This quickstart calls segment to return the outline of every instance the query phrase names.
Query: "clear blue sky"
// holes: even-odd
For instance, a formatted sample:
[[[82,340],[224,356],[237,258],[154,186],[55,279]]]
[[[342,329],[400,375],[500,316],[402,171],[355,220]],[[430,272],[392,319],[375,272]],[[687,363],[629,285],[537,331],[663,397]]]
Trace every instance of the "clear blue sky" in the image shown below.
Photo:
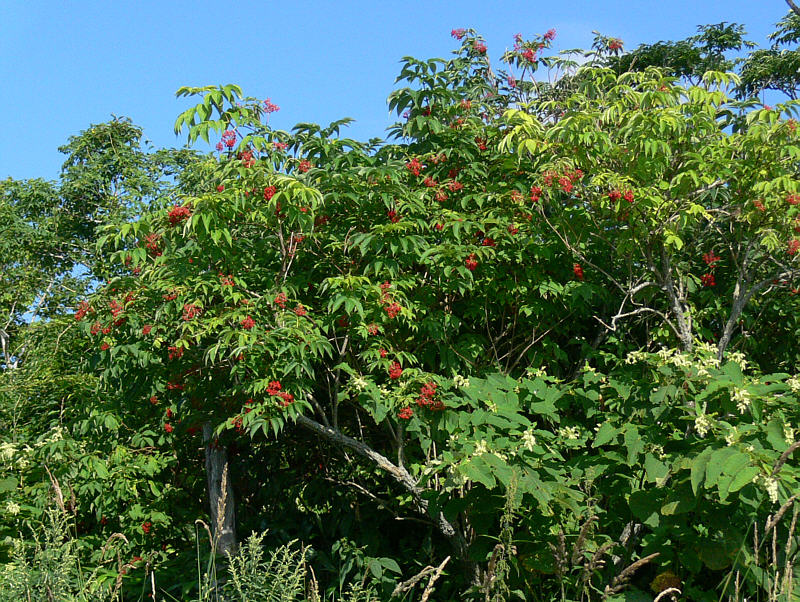
[[[181,85],[240,84],[247,95],[270,99],[282,109],[271,117],[273,128],[288,129],[300,120],[327,124],[346,115],[358,120],[345,134],[360,139],[381,136],[390,122],[386,102],[404,54],[424,58],[447,56],[456,44],[448,34],[453,27],[475,28],[487,39],[490,55],[497,59],[518,31],[526,36],[556,28],[555,50],[590,46],[593,30],[623,39],[629,49],[643,42],[692,36],[698,24],[733,22],[745,24],[750,39],[765,45],[767,34],[788,9],[783,0],[671,0],[473,1],[295,1],[115,0],[0,0],[0,105],[5,126],[0,141],[0,178],[56,177],[64,157],[56,151],[71,136],[114,115],[131,117],[155,146],[182,146],[185,140],[173,136],[173,120],[189,103],[173,96]]]

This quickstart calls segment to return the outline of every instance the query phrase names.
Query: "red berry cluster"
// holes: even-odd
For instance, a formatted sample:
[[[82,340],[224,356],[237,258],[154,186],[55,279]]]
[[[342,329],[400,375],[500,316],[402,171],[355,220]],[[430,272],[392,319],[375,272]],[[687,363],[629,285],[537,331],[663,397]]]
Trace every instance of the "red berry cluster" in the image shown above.
[[[162,255],[162,252],[160,247],[161,235],[157,233],[149,233],[145,238],[145,246],[149,254],[153,257],[158,257]]]
[[[248,168],[252,168],[255,164],[255,159],[253,153],[253,151],[249,150],[245,150],[238,153],[237,157],[242,161],[243,167]]]
[[[575,276],[577,279],[582,281],[584,278],[584,271],[581,265],[577,263],[576,262],[573,266],[573,272]]]
[[[307,311],[305,308],[302,304],[298,304],[294,309],[294,312],[296,315],[301,317],[307,315]]]
[[[403,371],[401,366],[398,361],[393,361],[390,367],[389,372],[389,377],[394,380],[399,379],[401,376]]]
[[[800,240],[796,239],[792,239],[788,244],[787,253],[792,256],[796,254],[800,248]]]
[[[796,205],[800,204],[800,195],[798,194],[791,194],[786,197],[786,202],[791,205]]]
[[[184,347],[170,346],[168,348],[168,358],[170,361],[174,359],[178,359],[182,357],[184,351]]]
[[[272,197],[276,194],[277,190],[278,189],[274,186],[267,186],[269,187],[265,187],[263,193],[264,199],[268,201],[272,199]]]
[[[464,262],[468,270],[473,271],[477,268],[478,264],[475,253],[471,253]]]
[[[222,133],[222,142],[227,148],[231,148],[235,145],[236,141],[236,133],[230,130],[227,130]]]
[[[402,216],[398,215],[397,211],[393,209],[392,209],[387,212],[387,215],[389,219],[392,223],[396,223],[400,221],[401,217]]]
[[[466,32],[466,30],[462,28],[451,29],[451,36],[456,39],[460,40],[465,36]]]
[[[472,47],[475,52],[479,54],[485,54],[487,50],[487,46],[482,42],[476,39],[473,43]]]
[[[267,394],[273,396],[278,397],[282,400],[278,402],[281,407],[286,407],[295,401],[293,394],[282,390],[282,384],[278,381],[272,381],[268,383]]]
[[[406,168],[415,176],[419,176],[422,169],[424,168],[417,158],[413,158],[410,162],[406,164]]]
[[[385,280],[380,286],[381,291],[380,302],[384,307],[384,309],[390,319],[394,319],[401,312],[402,308],[399,304],[394,301],[389,291],[392,284]]]
[[[240,324],[244,329],[249,330],[251,329],[255,326],[255,322],[253,318],[249,316],[248,316],[242,320]]]
[[[553,171],[548,171],[543,174],[543,181],[546,187],[552,186],[556,181],[564,193],[569,193],[573,190],[574,184],[584,176],[582,170],[578,169],[572,171],[567,171],[563,174],[559,174]],[[534,199],[533,188],[531,191],[531,200],[535,202],[538,198]],[[541,190],[539,190],[538,196],[541,196]]]
[[[624,191],[624,193],[616,189],[609,192],[608,195],[609,199],[613,202],[615,202],[623,198],[629,203],[634,203],[634,196],[633,191],[629,189]]]
[[[433,399],[435,398],[437,387],[437,383],[429,382],[422,386],[419,397],[416,402],[418,406],[430,409],[430,410],[439,411],[443,410],[445,407],[442,401]]]
[[[721,260],[721,257],[716,255],[712,250],[708,252],[703,254],[702,258],[704,262],[711,268],[717,267],[717,263]]]
[[[701,283],[706,287],[712,287],[716,285],[714,271],[718,266],[719,261],[721,261],[721,257],[717,256],[712,250],[703,254],[702,257],[703,262],[709,267],[710,271],[707,273],[701,276]]]
[[[81,321],[92,309],[87,301],[81,301],[78,306],[78,310],[76,311],[75,316],[76,321]]]
[[[280,107],[271,102],[270,98],[263,101],[265,113],[270,114],[279,111]]]
[[[145,534],[149,534],[151,532],[152,528],[152,523],[148,521],[146,522],[145,522],[141,525],[141,529]]]
[[[274,303],[280,307],[284,309],[285,309],[285,305],[287,301],[287,297],[285,293],[281,292],[279,292],[276,296],[274,300]]]
[[[311,168],[311,164],[308,160],[304,159],[299,162],[298,167],[298,171],[302,173],[304,173],[308,172]]]
[[[191,320],[197,316],[202,312],[199,307],[193,304],[184,304],[182,318],[185,322]]]
[[[409,407],[403,407],[398,413],[398,418],[405,420],[410,420],[413,416],[413,410]]]
[[[175,226],[181,222],[186,220],[191,217],[191,209],[187,206],[183,206],[175,205],[168,213],[168,218],[171,226]]]

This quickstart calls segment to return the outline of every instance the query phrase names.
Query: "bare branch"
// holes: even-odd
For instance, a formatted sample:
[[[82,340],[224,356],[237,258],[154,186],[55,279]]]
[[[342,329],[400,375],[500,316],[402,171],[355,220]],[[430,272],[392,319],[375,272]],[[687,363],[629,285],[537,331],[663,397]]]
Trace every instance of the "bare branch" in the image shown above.
[[[428,501],[422,498],[423,490],[419,487],[410,473],[404,468],[396,465],[387,458],[364,443],[346,435],[337,429],[325,426],[303,415],[299,415],[296,420],[297,424],[343,447],[348,448],[363,457],[372,461],[412,495],[417,511],[424,516],[428,517]],[[460,558],[466,558],[467,544],[463,536],[440,512],[434,519],[434,523],[440,532],[448,539]]]
[[[786,0],[787,4],[792,11],[799,16],[800,16],[800,7],[797,6],[793,0]]]

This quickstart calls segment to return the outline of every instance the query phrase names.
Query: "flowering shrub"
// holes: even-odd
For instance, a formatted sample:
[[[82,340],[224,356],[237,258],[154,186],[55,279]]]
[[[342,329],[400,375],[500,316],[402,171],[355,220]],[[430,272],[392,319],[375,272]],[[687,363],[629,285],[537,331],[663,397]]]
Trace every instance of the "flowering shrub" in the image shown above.
[[[491,559],[498,540],[496,520],[507,502],[527,509],[523,517],[512,508],[503,533],[514,536],[520,583],[539,582],[557,569],[540,554],[562,531],[589,542],[589,552],[636,559],[662,549],[661,568],[683,566],[696,589],[747,561],[733,558],[725,542],[745,539],[742,529],[791,497],[795,471],[770,472],[789,447],[776,439],[776,425],[796,424],[794,392],[779,372],[761,380],[728,345],[749,345],[737,328],[760,293],[788,287],[794,276],[794,204],[782,202],[794,188],[795,155],[775,118],[755,112],[751,128],[730,129],[718,120],[727,75],[710,74],[706,85],[688,90],[656,71],[619,75],[591,64],[564,85],[557,102],[529,79],[543,64],[555,31],[524,42],[504,56],[510,72],[493,75],[485,44],[470,31],[453,30],[463,47],[435,73],[427,62],[407,58],[401,87],[390,96],[390,109],[408,117],[391,127],[397,143],[378,146],[333,138],[341,123],[326,128],[302,123],[291,134],[270,129],[260,100],[244,97],[236,87],[181,90],[184,95],[200,95],[215,115],[193,108],[179,117],[177,128],[189,127],[190,142],[213,128],[246,132],[237,151],[208,157],[194,174],[207,185],[187,190],[182,210],[164,223],[162,211],[146,214],[128,229],[110,228],[104,243],[116,251],[119,268],[92,304],[106,329],[105,376],[145,400],[154,396],[180,411],[180,423],[214,425],[219,449],[241,437],[280,437],[299,426],[314,434],[314,444],[336,443],[377,468],[372,483],[391,478],[404,493],[396,505],[429,521],[468,571]],[[589,584],[602,569],[578,554],[567,564]],[[699,542],[685,558],[671,557],[672,537]],[[629,354],[627,364],[604,354],[641,346],[666,352]],[[138,245],[139,232],[156,235],[158,254]],[[628,547],[615,545],[630,522],[638,534]],[[185,431],[176,419],[163,425],[177,438]],[[112,307],[109,301],[134,290],[136,297]],[[237,136],[224,130],[224,146],[234,147]],[[144,338],[145,323],[159,336]],[[763,211],[749,200],[763,197]],[[212,192],[224,180],[224,195]]]

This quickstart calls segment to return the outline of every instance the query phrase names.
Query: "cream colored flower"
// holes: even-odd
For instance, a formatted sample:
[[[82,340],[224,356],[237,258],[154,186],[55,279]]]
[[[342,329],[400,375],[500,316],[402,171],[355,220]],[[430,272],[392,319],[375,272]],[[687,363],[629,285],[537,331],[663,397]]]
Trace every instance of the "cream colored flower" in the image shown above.
[[[527,450],[532,452],[533,448],[536,444],[536,438],[532,428],[530,428],[524,432],[522,436],[523,441],[523,445]]]
[[[770,477],[766,477],[764,480],[765,489],[772,503],[776,503],[778,500],[778,482],[776,478]]]
[[[734,388],[731,394],[731,399],[735,402],[738,409],[740,413],[744,413],[749,407],[750,403],[750,393],[744,389]]]
[[[711,428],[711,423],[705,414],[701,414],[696,417],[694,427],[696,431],[700,437],[705,437],[705,436]]]
[[[11,515],[18,515],[21,509],[19,505],[12,501],[7,501],[5,507],[6,512]]]
[[[460,375],[456,374],[453,379],[453,383],[455,387],[462,388],[467,388],[470,386],[470,382],[468,378],[465,378]]]
[[[578,427],[572,426],[574,427],[565,427],[559,428],[558,434],[562,438],[570,440],[575,440],[579,439],[580,435],[580,431]]]
[[[15,445],[9,442],[2,442],[0,445],[0,458],[7,461],[13,459],[14,455],[16,454],[17,450]]]

